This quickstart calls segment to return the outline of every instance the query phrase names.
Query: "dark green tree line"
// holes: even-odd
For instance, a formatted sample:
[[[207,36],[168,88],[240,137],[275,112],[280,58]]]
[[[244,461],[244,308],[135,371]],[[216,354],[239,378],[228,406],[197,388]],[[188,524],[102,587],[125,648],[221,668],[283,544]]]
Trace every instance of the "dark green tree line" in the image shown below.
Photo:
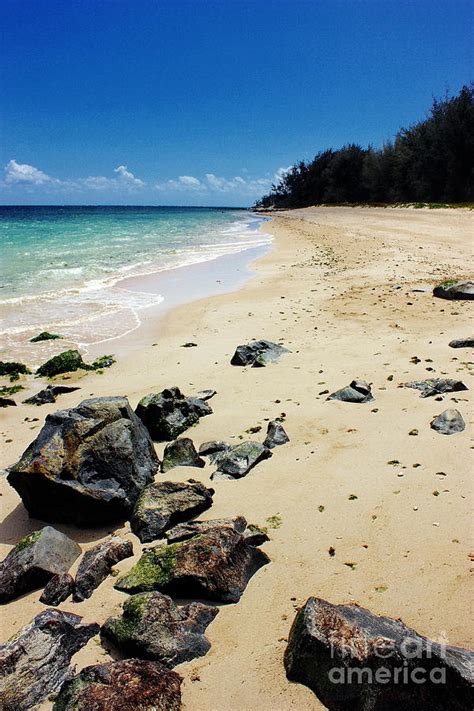
[[[256,203],[256,207],[304,207],[315,204],[424,202],[431,203],[465,203],[474,201],[474,84],[463,87],[457,96],[434,101],[428,117],[409,128],[400,130],[393,141],[387,143],[380,149],[348,144],[337,150],[330,149],[320,152],[309,162],[301,161],[294,165],[271,190],[268,194]]]

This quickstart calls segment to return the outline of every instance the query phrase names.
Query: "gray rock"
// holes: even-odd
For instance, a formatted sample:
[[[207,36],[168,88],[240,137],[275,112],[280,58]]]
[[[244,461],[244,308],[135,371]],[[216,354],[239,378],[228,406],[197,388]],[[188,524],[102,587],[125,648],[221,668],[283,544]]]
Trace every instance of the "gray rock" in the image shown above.
[[[455,409],[448,409],[433,419],[430,425],[431,428],[444,435],[450,435],[455,433],[462,432],[465,428],[465,422],[460,412]]]
[[[420,397],[424,398],[450,392],[455,392],[468,390],[468,388],[461,380],[447,379],[437,379],[428,379],[421,381],[413,381],[404,384],[404,387],[417,389],[421,392]]]
[[[259,546],[266,542],[270,540],[266,530],[261,529],[260,527],[253,524],[249,524],[247,528],[243,533],[243,537],[248,544],[254,546]]]
[[[80,602],[90,597],[92,593],[109,575],[113,565],[126,558],[133,556],[133,546],[131,542],[114,535],[113,537],[99,544],[86,552],[80,562],[76,577],[73,598],[75,602]]]
[[[168,543],[175,543],[190,539],[195,536],[204,534],[215,528],[226,527],[234,530],[239,533],[243,534],[246,529],[247,525],[246,519],[242,516],[238,516],[233,518],[214,519],[204,521],[198,520],[179,524],[166,532],[165,535]]]
[[[30,404],[39,405],[56,402],[56,399],[58,395],[79,390],[79,387],[52,385],[48,385],[46,388],[40,391],[33,396],[24,400],[24,404]]]
[[[472,667],[474,655],[467,650],[441,645],[421,636],[398,620],[377,616],[365,609],[354,605],[334,605],[312,596],[298,612],[291,629],[284,659],[287,677],[308,686],[325,706],[332,711],[467,711],[473,707]]]
[[[151,481],[159,467],[159,461],[145,427],[132,411],[125,397],[106,397],[83,401],[78,407],[60,411],[47,416],[45,424],[37,438],[27,449],[18,463],[11,467],[7,480],[19,493],[30,515],[39,519],[87,525],[103,524],[125,518],[130,512],[142,488]]]
[[[327,400],[336,400],[355,403],[366,403],[374,400],[371,390],[371,385],[365,381],[359,380],[353,380],[350,385],[331,394],[327,398]]]
[[[200,458],[194,446],[193,441],[189,438],[180,438],[167,444],[164,451],[162,466],[162,471],[166,472],[177,466],[189,466],[201,468],[205,466],[205,461]]]
[[[270,421],[268,424],[266,437],[263,443],[263,445],[270,449],[284,444],[290,441],[288,436],[283,427],[279,422],[275,421]]]
[[[9,553],[0,565],[0,602],[4,603],[32,590],[43,587],[55,574],[67,572],[73,563],[81,553],[81,548],[72,540],[65,535],[51,527],[47,526],[23,538]]]
[[[474,337],[467,337],[469,338],[460,339],[456,339],[449,342],[449,346],[453,348],[474,348]]]
[[[206,389],[197,393],[196,397],[201,400],[206,401],[210,399],[216,395],[217,391],[213,389]]]
[[[181,690],[182,677],[158,662],[153,662],[136,659],[130,659],[91,666],[84,668],[73,679],[65,681],[57,698],[53,705],[53,711],[181,711]]]
[[[211,475],[211,479],[220,478],[228,478],[233,479],[245,477],[252,468],[262,461],[272,456],[272,452],[265,446],[257,442],[248,441],[239,444],[224,452],[215,459],[217,470]]]
[[[180,543],[170,544],[166,546],[160,545],[144,550],[142,557],[134,567],[115,584],[116,589],[130,593],[157,590],[183,598],[197,597],[230,602],[238,602],[250,579],[259,568],[270,562],[268,556],[259,549],[248,544],[240,534],[228,527],[219,527]]]
[[[17,403],[11,398],[4,397],[0,396],[0,408],[4,408],[12,406],[17,406]]]
[[[198,451],[200,456],[206,456],[213,455],[220,452],[228,450],[232,447],[223,441],[209,441],[204,443],[200,446]]]
[[[74,578],[68,573],[60,573],[52,577],[45,587],[39,601],[48,606],[57,607],[60,603],[64,601],[72,594],[74,587]]]
[[[5,644],[0,646],[0,683],[2,690],[1,704],[2,711],[28,711],[41,702],[51,693],[57,690],[66,678],[73,672],[69,665],[72,656],[100,631],[97,624],[81,624],[82,617],[52,609],[40,613],[14,637]]]
[[[231,365],[243,366],[264,367],[270,363],[277,361],[282,354],[290,352],[287,348],[270,341],[262,339],[263,340],[253,341],[247,344],[238,346],[231,360]]]
[[[141,399],[135,412],[147,428],[153,440],[158,441],[167,441],[176,439],[182,432],[198,422],[200,417],[212,414],[212,410],[206,402],[198,398],[185,397],[177,387],[173,387],[156,394],[150,394]]]
[[[137,535],[142,542],[148,542],[159,538],[166,529],[170,528],[176,524],[190,519],[211,507],[214,490],[206,487],[201,483],[190,480],[190,483],[168,482],[161,482],[151,484],[143,490],[135,506],[131,520],[132,531]]]
[[[110,618],[106,621],[101,630],[102,636],[111,641],[124,655],[158,661],[169,667],[173,667],[178,664],[206,654],[211,646],[203,632],[218,613],[218,608],[209,606],[196,602],[178,607],[171,598],[158,592],[149,592],[131,596],[124,604],[122,616]]]
[[[451,282],[449,281],[437,286],[433,290],[433,296],[445,299],[456,300],[474,300],[474,282],[470,281],[459,281]]]

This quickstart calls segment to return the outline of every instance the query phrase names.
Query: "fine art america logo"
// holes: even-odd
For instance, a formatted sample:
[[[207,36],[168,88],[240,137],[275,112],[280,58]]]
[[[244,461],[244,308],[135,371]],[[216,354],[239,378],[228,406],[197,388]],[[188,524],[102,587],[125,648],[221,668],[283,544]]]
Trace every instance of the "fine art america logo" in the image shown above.
[[[328,673],[329,680],[332,684],[377,685],[395,684],[404,685],[415,684],[420,685],[428,683],[441,685],[446,683],[446,667],[444,663],[448,639],[443,631],[436,641],[408,636],[398,641],[381,637],[375,640],[366,640],[360,637],[343,642],[335,633],[333,643],[330,639],[331,658],[343,663],[338,666],[332,666]],[[362,660],[370,661],[370,666],[364,665]],[[362,664],[357,664],[357,660],[361,660]]]

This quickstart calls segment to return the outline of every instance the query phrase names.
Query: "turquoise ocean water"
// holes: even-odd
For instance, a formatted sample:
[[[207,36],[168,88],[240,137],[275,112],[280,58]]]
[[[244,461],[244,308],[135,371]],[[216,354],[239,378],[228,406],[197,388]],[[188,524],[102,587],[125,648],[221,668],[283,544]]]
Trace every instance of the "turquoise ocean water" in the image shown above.
[[[231,209],[135,207],[0,207],[0,333],[3,349],[26,342],[33,335],[42,330],[58,332],[73,343],[86,345],[116,338],[136,328],[140,321],[140,311],[163,301],[163,296],[124,288],[120,282],[126,277],[148,275],[212,260],[268,243],[271,238],[259,231],[262,219],[242,210]]]

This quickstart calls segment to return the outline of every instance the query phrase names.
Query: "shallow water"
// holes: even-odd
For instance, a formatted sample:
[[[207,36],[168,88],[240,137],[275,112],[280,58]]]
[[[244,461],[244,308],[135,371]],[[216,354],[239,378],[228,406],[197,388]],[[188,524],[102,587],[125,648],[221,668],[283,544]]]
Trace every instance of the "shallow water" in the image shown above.
[[[139,327],[141,310],[163,303],[164,294],[128,288],[129,278],[178,270],[174,281],[177,290],[181,289],[179,273],[186,279],[183,267],[210,261],[222,256],[234,254],[269,243],[270,237],[257,231],[263,220],[243,210],[196,208],[93,207],[0,207],[0,334],[2,352],[21,352],[31,337],[44,330],[65,336],[61,345],[76,344],[85,348],[94,343],[117,338]],[[43,357],[50,347],[57,352],[58,342],[42,346]]]

